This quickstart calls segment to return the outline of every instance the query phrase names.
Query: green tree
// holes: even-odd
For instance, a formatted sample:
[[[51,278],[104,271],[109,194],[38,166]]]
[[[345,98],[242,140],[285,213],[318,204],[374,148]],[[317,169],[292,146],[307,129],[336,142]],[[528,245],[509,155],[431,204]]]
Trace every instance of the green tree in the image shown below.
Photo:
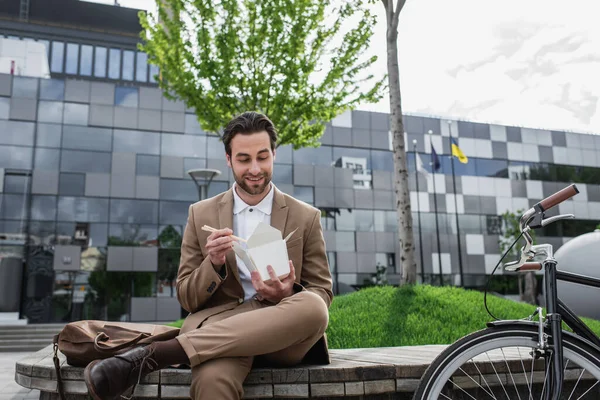
[[[170,289],[170,296],[174,297],[174,283],[177,277],[178,270],[181,253],[181,248],[182,236],[173,226],[169,225],[161,231],[158,237],[160,247],[158,253],[158,266],[157,277],[160,282],[167,282]]]
[[[359,104],[379,101],[386,78],[377,78],[366,71],[376,61],[376,57],[365,58],[363,54],[368,47],[375,19],[360,0],[339,0],[331,2],[316,0],[223,0],[218,2],[207,0],[159,0],[157,16],[140,13],[140,20],[144,29],[141,34],[143,42],[138,48],[148,54],[148,61],[160,68],[159,84],[167,98],[182,100],[195,111],[201,126],[205,131],[218,133],[225,122],[243,111],[253,110],[266,113],[279,129],[279,145],[291,144],[296,149],[306,146],[317,147],[325,128],[325,124],[341,113],[354,108]],[[358,24],[350,29],[345,23],[350,18],[358,18]]]
[[[516,214],[507,210],[502,216],[502,234],[499,240],[499,245],[502,255],[507,250],[520,234],[520,218],[525,210],[517,210]],[[526,274],[518,273],[518,287],[520,299],[531,304],[537,304],[537,286],[538,284],[535,272],[527,272]],[[519,243],[517,243],[507,255],[508,261],[516,259],[519,255]],[[532,243],[536,244],[536,235],[535,230],[530,230],[529,233],[532,238]]]

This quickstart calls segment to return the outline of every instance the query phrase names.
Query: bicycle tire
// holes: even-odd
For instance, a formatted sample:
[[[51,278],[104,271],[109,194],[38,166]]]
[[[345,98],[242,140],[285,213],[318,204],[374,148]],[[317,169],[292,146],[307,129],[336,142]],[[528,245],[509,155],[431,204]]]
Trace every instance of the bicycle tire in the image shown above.
[[[478,399],[488,398],[497,399],[524,398],[519,395],[522,386],[517,387],[510,366],[521,363],[526,381],[529,371],[525,371],[525,363],[531,360],[524,359],[520,349],[534,349],[539,339],[538,327],[534,324],[519,323],[506,326],[490,327],[463,337],[451,345],[438,355],[426,370],[412,400],[460,399]],[[563,353],[565,359],[572,361],[570,365],[572,376],[580,375],[572,389],[565,384],[563,390],[575,392],[580,381],[587,383],[590,378],[595,381],[583,395],[591,394],[592,398],[600,398],[600,350],[589,342],[563,330]],[[495,367],[496,361],[492,362],[489,355],[492,350],[497,356],[499,348],[504,356],[504,346],[516,347],[519,356],[510,360],[511,364],[506,362],[506,370],[500,374],[506,374],[506,382],[509,386],[511,377],[516,397],[511,397],[503,382]],[[525,399],[534,398],[531,390],[540,390],[540,383],[533,380],[539,380],[539,365],[532,357],[531,362],[531,384],[527,382],[529,394]],[[502,390],[499,395],[489,384],[495,372]],[[481,373],[479,380],[471,378],[469,371]],[[458,387],[457,382],[464,382],[473,387],[466,389]],[[544,383],[541,389],[542,394],[545,389],[546,369],[544,377]],[[488,366],[484,360],[484,353],[490,361]],[[477,397],[470,395],[469,391],[477,392]],[[582,380],[586,370],[589,374]],[[579,387],[580,392],[585,390],[585,387]],[[473,362],[474,357],[478,357],[477,362]],[[504,367],[500,360],[498,366]],[[489,371],[485,375],[481,370]],[[569,366],[567,360],[565,370]],[[573,363],[580,368],[575,368]]]

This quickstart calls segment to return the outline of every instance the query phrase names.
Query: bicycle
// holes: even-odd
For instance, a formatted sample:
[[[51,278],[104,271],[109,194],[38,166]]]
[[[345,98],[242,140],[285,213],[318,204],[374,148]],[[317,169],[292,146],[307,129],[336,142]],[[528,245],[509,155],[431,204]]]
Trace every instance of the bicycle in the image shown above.
[[[576,283],[600,288],[600,279],[557,270],[557,262],[553,257],[553,247],[549,244],[532,245],[530,230],[539,228],[562,219],[574,218],[573,213],[545,218],[545,211],[580,193],[575,185],[570,185],[536,204],[522,215],[520,222],[520,235],[496,265],[496,269],[522,236],[526,243],[520,250],[518,260],[504,264],[507,271],[544,271],[546,316],[542,316],[543,309],[539,306],[531,316],[521,320],[496,320],[488,323],[487,328],[463,337],[449,346],[433,361],[425,372],[414,395],[413,400],[461,399],[545,399],[600,399],[600,340],[559,298],[557,292],[557,280]],[[561,329],[563,322],[570,328],[572,332]]]

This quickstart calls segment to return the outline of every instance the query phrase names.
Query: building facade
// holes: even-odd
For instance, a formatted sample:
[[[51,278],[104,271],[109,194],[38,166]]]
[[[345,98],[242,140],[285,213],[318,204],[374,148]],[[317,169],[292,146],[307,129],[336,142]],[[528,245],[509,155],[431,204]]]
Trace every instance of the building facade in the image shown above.
[[[70,0],[32,1],[28,20],[8,7],[1,11],[2,57],[19,57],[30,42],[45,45],[50,77],[31,77],[14,70],[0,75],[0,273],[8,294],[1,299],[0,312],[18,311],[32,322],[53,322],[83,319],[166,321],[180,317],[174,286],[179,260],[179,249],[189,206],[199,199],[198,188],[186,171],[205,167],[221,171],[206,190],[209,197],[228,189],[233,182],[219,137],[202,130],[192,109],[163,97],[155,82],[157,71],[136,48],[140,28],[135,10]],[[600,221],[600,136],[407,115],[405,120],[412,209],[420,281],[460,285],[480,288],[500,258],[501,214],[523,210],[572,182],[577,183],[581,193],[552,212],[576,212],[577,220],[556,223],[538,232],[538,238],[559,246],[572,237],[592,230]],[[352,111],[339,116],[329,124],[318,148],[292,149],[288,146],[278,147],[273,181],[279,189],[322,209],[322,222],[332,272],[337,289],[367,285],[380,266],[385,267],[388,282],[398,284],[401,274],[398,252],[393,159],[387,113]],[[70,3],[74,8],[58,22],[43,3]],[[92,10],[111,22],[109,26],[84,25],[78,17]],[[450,134],[468,158],[467,164],[450,161]],[[431,166],[431,142],[439,155],[440,167],[434,172]],[[415,172],[418,154],[430,176]]]

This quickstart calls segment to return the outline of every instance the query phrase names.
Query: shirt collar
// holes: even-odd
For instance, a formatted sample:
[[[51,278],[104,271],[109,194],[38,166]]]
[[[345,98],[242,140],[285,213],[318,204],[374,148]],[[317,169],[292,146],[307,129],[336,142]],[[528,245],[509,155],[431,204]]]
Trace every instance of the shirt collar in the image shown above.
[[[273,200],[274,194],[274,185],[271,181],[269,193],[262,199],[260,203],[253,207],[257,209],[265,214],[270,215],[272,211]],[[233,191],[234,201],[233,211],[234,215],[239,214],[247,208],[252,207],[242,200],[237,193],[236,189],[237,183],[234,183],[232,190]]]

